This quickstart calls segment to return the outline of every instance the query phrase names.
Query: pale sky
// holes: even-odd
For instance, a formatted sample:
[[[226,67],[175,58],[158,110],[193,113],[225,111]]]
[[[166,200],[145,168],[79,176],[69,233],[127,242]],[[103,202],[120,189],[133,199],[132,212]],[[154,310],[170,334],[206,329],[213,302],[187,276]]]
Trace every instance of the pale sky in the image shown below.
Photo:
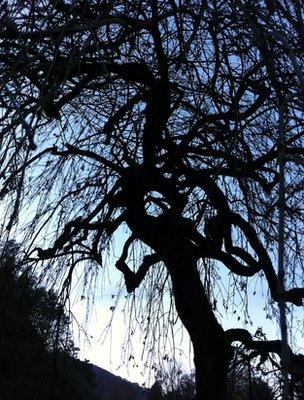
[[[74,326],[75,341],[80,349],[80,359],[86,358],[92,363],[126,379],[141,385],[151,386],[154,380],[154,371],[151,370],[153,354],[149,349],[143,350],[144,334],[140,330],[139,325],[134,324],[134,332],[130,337],[128,326],[130,321],[130,317],[124,309],[125,298],[126,292],[122,293],[120,300],[114,311],[111,311],[116,299],[111,297],[117,289],[115,284],[109,285],[103,290],[103,296],[97,296],[87,323],[86,322],[86,305],[85,301],[79,301],[72,306],[73,313],[80,323],[84,321],[84,326],[87,333],[87,338]],[[189,372],[193,368],[190,342],[185,330],[180,331],[178,323],[176,327],[175,338],[177,349],[175,355],[185,372]],[[156,365],[165,354],[171,355],[170,348],[171,342],[168,342],[165,350],[162,341],[156,339],[154,349],[154,358]],[[111,329],[106,330],[112,317]],[[129,360],[130,355],[134,356]]]
[[[144,336],[138,326],[134,326],[133,335],[129,336],[130,341],[126,340],[129,331],[130,315],[123,311],[127,293],[123,285],[118,285],[122,274],[114,267],[115,261],[120,255],[126,234],[120,231],[116,237],[115,245],[112,255],[107,256],[108,269],[101,275],[97,284],[95,302],[87,319],[87,304],[86,299],[80,300],[81,289],[75,286],[74,299],[71,303],[71,310],[79,324],[85,328],[87,336],[82,333],[75,322],[73,326],[75,344],[81,349],[79,355],[81,359],[87,359],[92,363],[126,379],[150,387],[154,380],[154,372],[151,368],[153,359],[157,365],[161,361],[163,356],[172,356],[170,349],[173,345],[170,336],[165,344],[156,334],[153,352],[147,348],[143,353]],[[227,314],[219,300],[217,316],[225,329],[246,327],[253,334],[258,327],[262,328],[268,339],[278,339],[280,336],[277,321],[266,316],[267,312],[263,309],[265,305],[265,296],[267,287],[261,287],[254,276],[248,286],[248,304],[249,314],[252,318],[253,326],[248,319],[247,325],[243,325],[246,319],[243,308],[245,304],[236,296],[234,308]],[[186,331],[180,329],[180,324],[176,324],[174,336],[176,349],[175,357],[186,373],[193,368],[192,360],[193,356],[189,339]],[[297,350],[303,351],[304,346],[300,326],[304,322],[299,322],[299,330],[294,332],[297,339]],[[227,268],[221,267],[222,282],[215,290],[228,285],[229,280]],[[119,287],[124,289],[120,293],[120,300],[113,313],[113,308],[119,291]],[[105,331],[113,316],[111,329]],[[169,296],[163,303],[169,303]],[[134,357],[129,360],[130,354]]]
[[[122,348],[128,331],[128,325],[129,319],[123,311],[126,291],[122,292],[120,301],[113,314],[111,308],[114,304],[116,296],[111,298],[117,291],[117,281],[120,277],[119,272],[112,266],[112,283],[107,283],[103,290],[103,294],[96,297],[95,304],[87,326],[87,332],[90,337],[90,344],[81,334],[80,339],[75,335],[76,342],[81,349],[80,356],[105,369],[128,380],[149,386],[153,383],[153,371],[149,373],[149,368],[144,367],[147,361],[147,352],[143,355],[143,336],[138,328],[135,328],[134,333],[131,337],[133,348]],[[253,282],[249,287],[249,301],[248,308],[254,325],[243,325],[244,318],[242,309],[242,304],[236,305],[232,312],[226,315],[221,309],[223,329],[239,327],[244,327],[252,333],[260,326],[267,335],[267,339],[279,339],[278,325],[275,320],[266,318],[263,308],[265,304],[261,290],[253,288]],[[185,372],[189,372],[193,366],[189,338],[185,330],[181,331],[176,328],[175,339],[178,349],[176,355]],[[72,309],[79,322],[85,321],[86,307],[85,301],[79,301],[73,305]],[[155,340],[155,355],[159,350],[162,356],[170,353],[168,349],[157,350],[161,341]],[[113,315],[112,328],[106,336],[102,334]],[[134,357],[129,362],[128,358],[131,353]],[[252,295],[254,289],[256,294]]]

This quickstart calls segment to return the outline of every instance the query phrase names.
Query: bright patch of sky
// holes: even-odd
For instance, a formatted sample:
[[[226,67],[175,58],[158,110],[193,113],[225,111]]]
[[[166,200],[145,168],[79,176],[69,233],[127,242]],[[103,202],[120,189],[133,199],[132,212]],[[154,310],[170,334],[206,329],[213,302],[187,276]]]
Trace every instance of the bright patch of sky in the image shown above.
[[[109,278],[104,279],[102,294],[96,292],[95,303],[86,326],[89,341],[85,339],[84,335],[77,335],[77,329],[75,329],[75,336],[76,342],[80,348],[80,358],[87,358],[90,362],[126,379],[149,387],[154,381],[154,369],[150,370],[154,363],[161,362],[165,356],[173,356],[172,345],[176,346],[175,357],[185,372],[190,372],[193,367],[193,355],[188,334],[185,330],[180,328],[180,323],[173,328],[174,344],[170,338],[165,346],[161,335],[155,337],[154,350],[144,349],[144,334],[139,325],[135,323],[130,327],[131,316],[128,312],[128,308],[124,307],[127,295],[124,285],[117,305],[118,282],[121,278],[120,272],[115,269],[115,259],[119,257],[124,238],[122,234],[117,241],[118,245],[115,249],[115,254],[109,266]],[[222,299],[218,295],[217,310],[217,316],[225,329],[234,328],[246,328],[253,334],[260,328],[270,340],[279,338],[279,330],[277,322],[272,313],[270,306],[266,307],[266,299],[267,289],[255,277],[248,281],[248,302],[245,304],[237,293],[234,298],[224,302],[225,294]],[[74,301],[72,310],[78,322],[82,323],[86,318],[86,301]],[[222,287],[228,287],[231,278],[227,269],[223,266],[218,268],[222,278]],[[164,303],[168,305],[171,297],[166,293]],[[112,320],[111,329],[107,330],[108,324]],[[225,310],[225,304],[229,304],[228,310]]]

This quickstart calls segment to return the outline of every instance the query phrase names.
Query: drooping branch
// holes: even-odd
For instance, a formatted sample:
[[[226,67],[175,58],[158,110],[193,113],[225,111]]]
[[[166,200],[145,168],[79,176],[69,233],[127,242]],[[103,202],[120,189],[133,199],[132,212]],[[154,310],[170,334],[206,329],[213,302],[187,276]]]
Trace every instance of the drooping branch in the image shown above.
[[[253,340],[252,336],[247,330],[243,329],[228,329],[225,333],[228,341],[230,344],[235,341],[239,341],[249,350],[253,350],[257,356],[259,355],[263,361],[266,361],[268,354],[274,353],[281,357],[282,346],[280,340],[261,341],[257,341]],[[294,354],[289,347],[290,357],[290,365],[288,365],[288,372],[294,376],[304,378],[304,355],[300,354]]]
[[[11,19],[6,18],[1,21],[4,25],[6,29],[0,33],[0,39],[11,39],[40,40],[46,38],[55,38],[67,36],[72,36],[78,33],[96,31],[96,30],[105,26],[116,25],[122,26],[127,32],[138,31],[142,29],[151,29],[151,26],[158,22],[166,19],[177,14],[183,14],[191,16],[193,19],[197,19],[196,14],[186,7],[179,7],[173,10],[162,13],[147,20],[134,18],[120,13],[113,15],[99,16],[97,19],[95,14],[92,14],[92,19],[88,21],[87,17],[85,22],[80,22],[76,25],[70,24],[66,24],[52,29],[27,31],[21,30],[18,27]],[[54,7],[64,13],[68,12],[69,7],[71,12],[72,10],[71,6],[66,5],[62,8],[54,4]]]
[[[109,144],[112,133],[115,127],[115,125],[118,125],[121,119],[131,110],[132,110],[133,106],[141,100],[143,99],[143,95],[140,93],[141,94],[137,94],[131,98],[123,105],[113,114],[109,117],[108,121],[104,124],[103,131],[104,134],[106,134],[106,143]]]
[[[53,246],[47,249],[37,248],[36,249],[38,253],[38,258],[42,260],[49,259],[53,258],[60,250],[64,254],[72,248],[75,244],[79,244],[83,241],[87,239],[88,233],[90,231],[97,231],[99,234],[103,232],[107,234],[110,238],[120,225],[124,222],[125,218],[125,214],[123,213],[114,219],[106,218],[103,221],[90,223],[88,218],[83,219],[79,217],[67,223],[64,228],[62,233],[56,239]],[[77,236],[82,232],[80,238]],[[96,259],[96,254],[92,254]]]
[[[275,191],[278,180],[276,160],[278,149],[276,137],[277,113],[277,97],[290,93],[286,129],[286,160],[292,161],[288,175],[290,184],[286,208],[294,213],[296,221],[286,239],[291,244],[295,236],[303,233],[302,203],[303,185],[296,173],[300,167],[291,156],[303,156],[303,97],[299,82],[303,81],[300,70],[303,50],[299,44],[303,35],[301,19],[294,8],[288,19],[288,9],[275,0],[275,11],[268,12],[269,2],[256,3],[255,7],[240,0],[236,2],[187,2],[181,7],[177,1],[115,2],[81,1],[51,0],[43,2],[25,2],[25,11],[20,13],[19,1],[11,1],[5,16],[0,32],[1,81],[8,82],[26,119],[40,122],[34,134],[36,146],[54,146],[46,163],[37,161],[45,154],[24,158],[29,146],[25,131],[21,129],[8,94],[0,95],[1,122],[4,126],[1,135],[1,161],[3,165],[4,195],[11,194],[21,171],[30,178],[24,192],[39,207],[30,232],[35,234],[31,246],[35,247],[41,232],[51,240],[50,249],[38,250],[39,257],[46,259],[76,254],[75,262],[85,259],[80,255],[102,260],[102,253],[118,226],[125,223],[133,234],[126,242],[116,267],[123,274],[128,292],[133,292],[150,273],[152,265],[161,260],[170,277],[177,311],[195,346],[199,399],[206,399],[206,382],[213,393],[217,386],[219,368],[224,365],[220,379],[223,383],[230,355],[224,335],[210,303],[209,291],[205,291],[197,261],[202,257],[223,263],[232,274],[249,277],[263,271],[273,300],[284,300],[300,306],[304,295],[304,288],[294,288],[277,294],[277,275],[273,267],[273,230],[277,221]],[[153,252],[139,261],[135,269],[128,262],[128,253],[135,240]],[[266,355],[265,345],[239,332],[252,354]],[[304,246],[300,240],[291,246],[290,256],[300,257]],[[276,353],[280,344],[268,341],[268,351]],[[286,39],[272,34],[286,28]],[[60,226],[52,239],[49,227]],[[215,271],[208,270],[210,279],[215,278]],[[302,270],[295,262],[296,276]],[[52,124],[54,118],[61,119],[62,123]],[[40,121],[42,110],[47,118]],[[5,160],[12,155],[13,164]],[[39,170],[32,173],[36,162]],[[52,172],[59,166],[57,176]],[[236,18],[235,4],[239,12]],[[293,25],[298,17],[299,25]]]
[[[62,156],[75,155],[82,156],[93,159],[104,165],[105,167],[109,167],[111,170],[116,172],[120,174],[123,172],[123,168],[122,168],[113,162],[107,159],[99,154],[94,152],[90,150],[87,150],[81,149],[71,144],[67,143],[66,146],[67,150],[61,150],[63,151],[58,150],[55,146],[52,150],[52,154],[55,155]]]
[[[16,25],[12,26],[11,20],[7,19],[4,21],[6,28],[3,32],[0,33],[0,39],[23,39],[27,40],[30,39],[39,40],[45,38],[57,38],[61,36],[68,36],[73,35],[76,33],[97,29],[107,25],[114,24],[125,26],[127,25],[127,21],[122,18],[116,17],[107,17],[103,18],[100,18],[96,21],[91,21],[85,24],[81,23],[75,26],[72,26],[67,24],[55,29],[44,30],[30,31],[20,31]]]
[[[245,276],[252,276],[256,273],[262,270],[265,274],[273,300],[277,301],[281,298],[298,306],[302,306],[304,297],[304,289],[300,288],[295,288],[281,293],[277,293],[277,282],[278,278],[268,253],[258,236],[253,226],[240,215],[231,211],[226,197],[214,180],[202,171],[193,170],[192,174],[188,168],[187,171],[188,177],[187,184],[195,184],[203,188],[210,201],[218,211],[221,224],[221,229],[223,233],[226,249],[230,254],[224,252],[220,249],[216,249],[212,244],[202,251],[201,255],[221,261],[228,269],[237,274]],[[258,261],[255,261],[250,254],[243,249],[232,245],[231,229],[231,225],[237,226],[243,233],[254,251],[258,257]],[[243,265],[231,255],[234,255],[239,257],[245,261],[248,265]]]
[[[120,259],[116,263],[116,268],[121,271],[124,277],[125,282],[128,293],[132,293],[142,282],[151,266],[161,261],[160,256],[155,253],[153,254],[144,256],[142,263],[138,268],[137,272],[133,272],[127,265],[126,260],[128,253],[128,249],[132,243],[136,238],[133,234],[127,240],[124,245],[122,253]]]

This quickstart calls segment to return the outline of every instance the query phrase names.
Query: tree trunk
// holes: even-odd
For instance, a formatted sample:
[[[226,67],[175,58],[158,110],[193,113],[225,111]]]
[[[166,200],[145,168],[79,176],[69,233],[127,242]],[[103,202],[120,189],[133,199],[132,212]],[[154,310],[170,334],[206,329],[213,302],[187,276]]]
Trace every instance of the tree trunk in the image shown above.
[[[133,176],[130,175],[126,189],[126,198],[129,199],[127,218],[127,222],[130,228],[136,235],[141,240],[153,249],[165,263],[171,278],[174,298],[177,311],[180,318],[188,332],[194,348],[194,360],[196,372],[197,400],[226,400],[228,366],[231,352],[230,346],[227,342],[224,331],[216,319],[204,289],[197,266],[197,248],[187,236],[187,222],[181,218],[175,217],[174,214],[156,218],[146,216],[141,201],[143,189],[141,188],[142,180],[137,177],[134,186],[129,186]],[[134,199],[134,193],[138,194]]]
[[[208,341],[194,346],[194,358],[196,382],[196,400],[220,400],[227,399],[227,380],[229,360],[229,350],[225,349],[217,349],[217,342],[214,337],[212,340],[212,347],[208,348],[205,344],[211,341]]]
[[[227,400],[227,381],[228,367],[231,355],[231,350],[226,340],[224,331],[217,321],[215,317],[201,282],[195,259],[192,255],[191,247],[184,243],[176,243],[172,249],[167,253],[165,262],[171,277],[175,302],[178,314],[189,334],[193,344],[194,354],[194,361],[196,372],[196,380],[197,400]]]

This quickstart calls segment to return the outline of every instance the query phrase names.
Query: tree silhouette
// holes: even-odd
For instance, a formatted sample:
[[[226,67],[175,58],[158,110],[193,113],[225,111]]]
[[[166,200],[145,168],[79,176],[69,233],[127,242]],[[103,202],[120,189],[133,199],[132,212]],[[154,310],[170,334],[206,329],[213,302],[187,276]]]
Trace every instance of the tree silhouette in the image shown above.
[[[91,399],[96,399],[93,391],[95,377],[88,364],[80,362],[77,358],[77,349],[72,340],[68,318],[64,314],[59,318],[63,311],[54,292],[46,290],[38,286],[35,278],[19,271],[16,257],[17,245],[11,241],[1,249],[0,270],[0,316],[1,320],[0,333],[0,388],[2,397],[7,400],[56,400],[71,398],[80,400]]]
[[[240,349],[236,349],[236,357],[230,365],[228,376],[228,383],[227,400],[273,400],[276,398],[268,383],[259,376],[254,375],[254,369],[249,369],[247,359],[241,356]],[[166,369],[160,368],[157,372],[155,382],[149,393],[149,399],[178,400],[191,400],[195,399],[195,376],[193,372],[189,374],[183,373],[181,368],[177,368],[175,360],[170,360]]]
[[[302,1],[174,1],[75,1],[53,0],[17,2],[13,0],[1,4],[0,60],[1,104],[1,199],[6,212],[2,228],[5,235],[13,231],[20,215],[30,262],[42,262],[48,275],[64,277],[63,292],[68,298],[73,274],[77,264],[84,267],[84,280],[88,286],[97,264],[104,266],[103,256],[120,227],[127,229],[128,237],[116,266],[123,276],[128,293],[133,293],[146,280],[153,282],[154,298],[159,298],[168,276],[178,316],[188,331],[193,345],[198,399],[225,399],[228,367],[232,355],[231,344],[240,340],[263,363],[272,352],[281,357],[281,341],[254,340],[246,329],[224,330],[217,318],[217,286],[224,269],[229,270],[228,297],[239,292],[242,299],[246,297],[247,282],[257,276],[268,286],[271,303],[287,302],[293,307],[302,305],[303,294],[303,185],[301,180],[303,159],[303,6]],[[286,191],[285,218],[286,263],[289,269],[285,275],[286,290],[278,290],[279,278],[274,266],[278,239],[278,196],[279,176],[277,161],[279,153],[284,154]],[[303,377],[304,357],[289,350],[289,361],[285,368],[289,374]],[[143,251],[132,268],[128,257],[136,246]],[[25,218],[26,209],[33,218]]]

